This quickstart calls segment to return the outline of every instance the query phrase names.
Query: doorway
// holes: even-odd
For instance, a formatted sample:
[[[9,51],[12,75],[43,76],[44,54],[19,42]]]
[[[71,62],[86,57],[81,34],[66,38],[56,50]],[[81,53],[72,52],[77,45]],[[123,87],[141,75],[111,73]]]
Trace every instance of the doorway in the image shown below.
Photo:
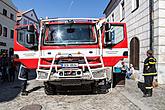
[[[139,39],[137,37],[133,37],[130,42],[130,64],[134,64],[133,65],[136,70],[139,70],[139,54],[140,50],[139,43]]]

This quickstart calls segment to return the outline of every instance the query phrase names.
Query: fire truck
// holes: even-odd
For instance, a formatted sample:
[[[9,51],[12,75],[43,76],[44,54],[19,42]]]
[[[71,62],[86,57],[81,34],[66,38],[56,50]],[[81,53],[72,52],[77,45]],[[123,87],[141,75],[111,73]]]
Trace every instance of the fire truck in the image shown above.
[[[76,91],[81,89],[93,92],[95,91],[97,92],[100,85],[111,84],[112,88],[112,76],[113,67],[121,60],[128,57],[128,49],[127,38],[126,23],[112,23],[108,22],[104,19],[90,18],[55,18],[53,19],[47,19],[41,20],[39,35],[33,25],[19,25],[15,27],[14,38],[14,55],[17,56],[17,60],[22,64],[21,68],[23,67],[30,70],[34,68],[37,74],[36,79],[44,82],[45,93],[49,95],[50,94],[55,94],[62,86],[67,92],[69,89],[69,87],[73,87]]]

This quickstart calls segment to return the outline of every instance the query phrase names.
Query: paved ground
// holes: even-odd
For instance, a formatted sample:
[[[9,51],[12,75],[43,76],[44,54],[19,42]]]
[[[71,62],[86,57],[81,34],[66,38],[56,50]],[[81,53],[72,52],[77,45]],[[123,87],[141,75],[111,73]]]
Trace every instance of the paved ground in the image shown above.
[[[47,96],[44,92],[42,83],[34,80],[30,80],[29,83],[28,89],[31,93],[27,96],[21,96],[20,93],[22,81],[17,81],[13,83],[8,83],[0,84],[0,110],[19,110],[23,107],[27,105],[34,104],[38,104],[42,105],[42,110],[165,110],[165,85],[161,85],[158,87],[154,89],[153,97],[147,98],[143,98],[142,95],[141,91],[137,88],[137,83],[133,80],[127,80],[126,82],[126,86],[124,87],[117,87],[112,90],[112,92],[109,92],[105,94],[77,95],[59,95]]]

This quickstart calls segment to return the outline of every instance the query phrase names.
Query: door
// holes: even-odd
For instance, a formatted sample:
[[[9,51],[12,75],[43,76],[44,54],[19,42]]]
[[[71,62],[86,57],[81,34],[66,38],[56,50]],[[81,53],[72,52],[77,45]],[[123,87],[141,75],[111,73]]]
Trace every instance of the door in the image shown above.
[[[103,55],[103,59],[106,67],[107,66],[113,66],[121,59],[125,57],[124,53],[128,50],[126,49],[128,49],[126,44],[127,44],[126,36],[125,31],[125,25],[121,23],[107,23],[105,26],[105,33],[104,40]]]
[[[139,68],[139,50],[140,52],[139,45],[139,39],[136,37],[132,38],[132,39],[130,43],[130,64],[133,64],[134,68],[138,70]]]

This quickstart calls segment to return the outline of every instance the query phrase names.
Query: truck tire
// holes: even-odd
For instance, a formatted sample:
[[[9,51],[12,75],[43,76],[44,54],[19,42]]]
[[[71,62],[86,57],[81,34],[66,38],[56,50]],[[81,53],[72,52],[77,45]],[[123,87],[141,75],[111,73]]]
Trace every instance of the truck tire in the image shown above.
[[[55,90],[53,86],[53,85],[48,82],[44,82],[45,87],[44,88],[45,93],[48,95],[54,95],[55,94]]]
[[[94,94],[98,94],[99,90],[98,92],[99,88],[98,90],[98,83],[96,82],[95,81],[92,85],[91,83],[92,89],[91,93]]]
[[[105,79],[104,81],[104,85],[99,85],[99,82],[95,82],[92,86],[92,94],[103,94],[108,92],[108,88],[106,84],[107,83]]]

